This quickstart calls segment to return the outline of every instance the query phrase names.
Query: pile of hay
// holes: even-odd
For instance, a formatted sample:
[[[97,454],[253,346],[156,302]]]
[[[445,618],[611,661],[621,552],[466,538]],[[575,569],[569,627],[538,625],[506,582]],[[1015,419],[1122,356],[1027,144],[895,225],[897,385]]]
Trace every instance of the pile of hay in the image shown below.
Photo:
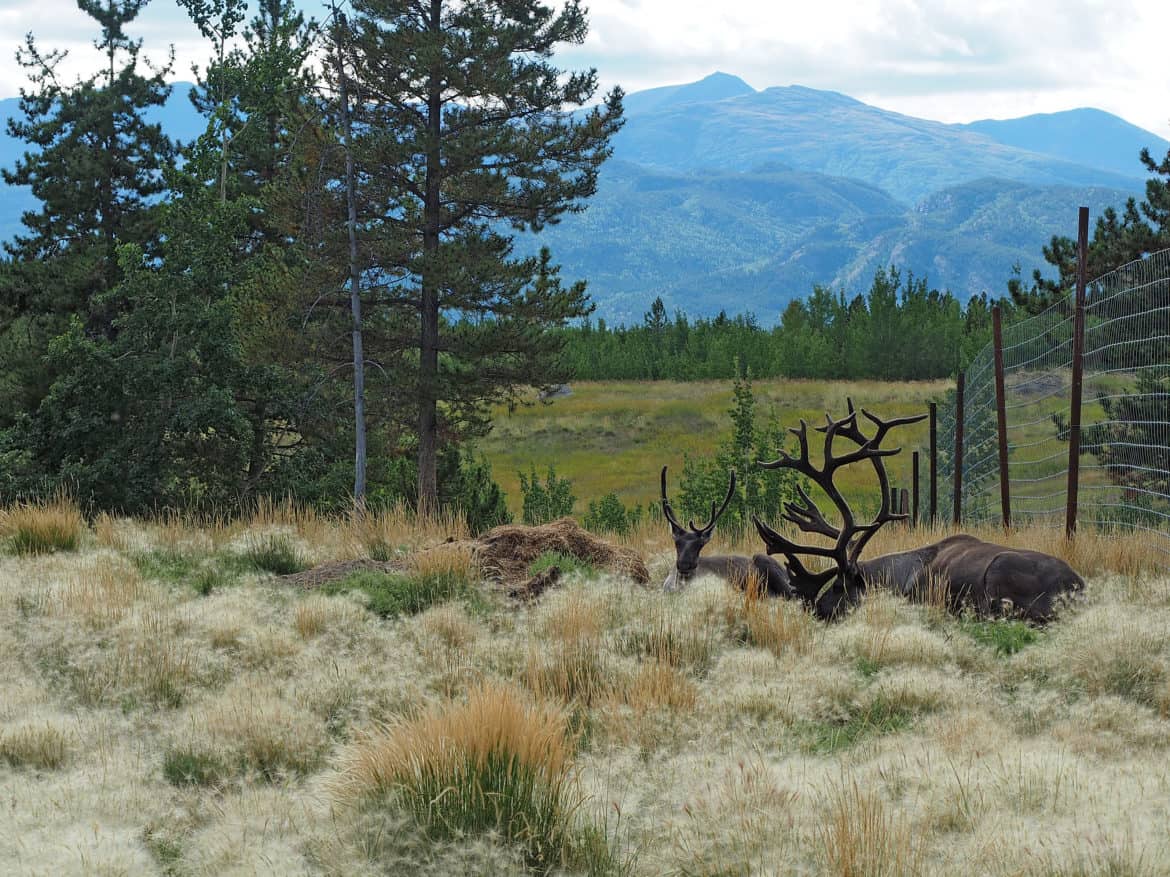
[[[559,581],[561,571],[555,567],[534,577],[529,574],[530,565],[543,554],[555,552],[575,557],[591,565],[642,584],[649,583],[649,574],[643,559],[631,549],[611,545],[583,529],[572,518],[563,518],[551,523],[538,526],[507,525],[492,529],[476,540],[452,541],[420,551],[411,559],[416,561],[423,555],[470,549],[473,561],[484,577],[506,588],[509,595],[518,599],[532,600]],[[402,572],[410,566],[406,558],[401,561],[381,562],[368,559],[329,562],[305,571],[279,577],[284,583],[307,590],[318,588],[329,582],[342,579],[354,572],[367,570],[392,574]]]
[[[628,577],[639,584],[648,584],[649,572],[642,558],[632,549],[610,545],[582,528],[571,518],[562,518],[551,523],[538,526],[507,525],[494,528],[476,540],[475,559],[484,576],[506,585],[517,585],[528,581],[530,577],[528,570],[532,563],[543,554],[554,552],[572,556],[617,575]]]

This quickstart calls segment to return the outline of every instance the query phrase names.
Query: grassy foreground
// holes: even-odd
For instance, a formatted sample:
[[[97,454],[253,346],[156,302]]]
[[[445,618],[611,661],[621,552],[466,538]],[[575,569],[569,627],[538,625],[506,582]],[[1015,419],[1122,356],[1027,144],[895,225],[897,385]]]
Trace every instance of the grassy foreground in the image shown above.
[[[0,511],[0,874],[71,874],[502,874],[544,872],[657,875],[1161,875],[1170,869],[1170,577],[1154,570],[1163,557],[1139,538],[1082,533],[1071,547],[1050,530],[1013,533],[1014,542],[1063,554],[1089,578],[1087,601],[1047,630],[960,619],[877,594],[843,623],[825,627],[791,604],[752,601],[711,580],[672,596],[580,571],[533,606],[514,606],[480,581],[465,550],[407,554],[460,534],[457,521],[418,523],[392,513],[364,526],[273,508],[238,526],[100,519],[87,526],[64,507]],[[374,605],[368,578],[326,594],[283,585],[269,570],[372,555],[401,558],[403,571],[377,587],[412,593],[413,601]],[[644,553],[658,581],[673,560],[664,531],[655,521],[624,541]],[[939,535],[890,528],[876,538],[875,552],[904,547]]]
[[[709,455],[732,430],[727,413],[732,401],[731,381],[675,382],[629,382],[574,382],[571,395],[509,412],[503,408],[493,414],[493,431],[480,444],[514,512],[522,507],[517,472],[528,473],[534,464],[541,478],[552,464],[559,476],[571,479],[578,501],[575,511],[581,515],[589,502],[615,491],[624,503],[641,505],[658,499],[658,473],[664,464],[680,475],[684,454]],[[944,381],[894,383],[874,381],[833,381],[774,379],[753,382],[759,423],[774,417],[784,428],[796,427],[802,416],[814,426],[823,423],[826,410],[840,418],[845,412],[847,398],[885,418],[925,413],[928,400],[942,395],[952,384]],[[910,486],[910,452],[928,445],[928,425],[921,423],[892,432],[888,445],[905,447],[904,453],[886,462],[895,484]],[[843,470],[840,485],[848,498],[863,497],[870,501],[875,490],[868,466]]]

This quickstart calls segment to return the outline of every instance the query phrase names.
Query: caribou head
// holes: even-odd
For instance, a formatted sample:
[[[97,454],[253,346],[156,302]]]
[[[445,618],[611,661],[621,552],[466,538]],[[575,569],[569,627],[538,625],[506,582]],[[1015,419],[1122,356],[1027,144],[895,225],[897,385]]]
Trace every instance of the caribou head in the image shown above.
[[[701,527],[696,527],[693,520],[688,521],[688,526],[684,527],[677,519],[667,496],[667,466],[661,469],[661,499],[663,514],[670,526],[676,551],[675,567],[664,584],[664,590],[671,591],[682,589],[699,571],[706,571],[700,554],[711,538],[717,522],[728,506],[734,494],[736,482],[735,470],[730,471],[730,482],[727,493],[721,505],[716,509],[716,503],[712,501],[710,521]]]
[[[892,427],[921,421],[926,415],[883,420],[863,409],[860,413],[876,426],[873,437],[865,436],[858,424],[858,413],[849,399],[847,417],[835,420],[826,413],[826,424],[815,429],[824,435],[823,464],[818,467],[810,461],[808,424],[802,419],[799,428],[789,429],[799,440],[799,456],[794,457],[782,451],[776,461],[758,463],[765,469],[792,469],[803,475],[823,490],[840,514],[840,524],[829,521],[802,487],[798,485],[799,502],[785,502],[782,517],[804,532],[818,534],[832,540],[832,546],[798,544],[779,533],[753,515],[752,520],[765,544],[767,553],[784,555],[792,590],[822,618],[836,618],[857,602],[868,585],[859,563],[861,552],[877,530],[889,521],[904,519],[907,515],[891,512],[889,482],[883,458],[900,453],[900,448],[883,449],[879,446]],[[835,474],[844,466],[868,460],[874,468],[881,493],[881,504],[877,515],[868,523],[859,523],[834,481]],[[799,558],[803,556],[830,560],[830,566],[813,572]],[[839,436],[847,439],[857,447],[848,453],[834,453],[834,442]]]

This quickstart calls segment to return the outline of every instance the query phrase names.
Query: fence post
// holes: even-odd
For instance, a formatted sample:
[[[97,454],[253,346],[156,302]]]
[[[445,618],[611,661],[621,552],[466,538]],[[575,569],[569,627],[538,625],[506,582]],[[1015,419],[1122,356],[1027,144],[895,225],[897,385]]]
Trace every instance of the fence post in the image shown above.
[[[953,503],[953,522],[956,526],[961,523],[962,501],[964,414],[965,373],[960,371],[957,378],[956,395],[954,457]]]
[[[1087,259],[1089,208],[1083,206],[1079,208],[1078,225],[1078,254],[1073,345],[1072,378],[1069,434],[1069,456],[1066,519],[1066,538],[1072,538],[1076,531],[1078,503],[1081,418],[1083,379],[1084,316],[1085,294],[1087,279]]]
[[[1010,490],[1007,437],[1003,347],[1001,313],[1001,308],[997,305],[992,309],[993,325],[994,362],[998,437],[999,472],[1001,499],[1002,521],[1005,529],[1011,528]]]
[[[912,454],[912,477],[911,500],[911,516],[910,521],[912,527],[917,528],[919,521],[920,468],[920,452],[915,450]]]
[[[906,487],[899,490],[899,514],[908,515],[910,506],[909,491]],[[907,519],[905,526],[909,527],[910,525],[909,519]]]
[[[938,461],[937,446],[937,403],[929,402],[929,467],[930,483],[929,506],[929,523],[933,527],[937,521],[938,502],[937,465]]]

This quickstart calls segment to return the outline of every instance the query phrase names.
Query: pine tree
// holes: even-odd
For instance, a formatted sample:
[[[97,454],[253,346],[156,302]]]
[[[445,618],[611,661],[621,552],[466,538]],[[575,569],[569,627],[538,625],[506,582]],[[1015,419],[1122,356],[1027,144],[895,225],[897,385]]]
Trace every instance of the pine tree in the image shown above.
[[[433,508],[437,500],[436,457],[443,435],[467,434],[483,427],[486,404],[516,399],[518,385],[549,386],[565,378],[558,353],[564,341],[545,330],[590,311],[582,283],[563,288],[549,256],[515,258],[507,228],[536,231],[568,211],[580,210],[595,191],[598,171],[621,120],[621,91],[615,88],[602,106],[578,116],[569,112],[591,100],[598,85],[595,71],[562,74],[549,60],[558,43],[581,44],[587,31],[585,13],[575,0],[558,9],[535,0],[355,0],[352,66],[361,112],[355,146],[365,204],[361,222],[370,263],[369,282],[381,285],[380,299],[410,333],[397,339],[413,368],[395,376],[410,389],[417,417],[419,509]]]
[[[3,245],[9,260],[0,275],[0,350],[12,375],[0,408],[0,427],[11,424],[16,414],[34,410],[48,391],[54,373],[43,362],[52,338],[65,330],[72,315],[79,316],[89,336],[108,336],[113,330],[101,298],[123,278],[116,250],[125,243],[151,248],[157,232],[157,201],[167,188],[163,171],[174,162],[174,148],[159,126],[146,121],[146,111],[163,104],[170,90],[164,79],[170,64],[145,76],[139,72],[141,41],[128,38],[125,28],[135,19],[147,0],[78,0],[78,4],[102,29],[95,44],[107,59],[103,71],[67,86],[56,75],[65,52],[42,53],[31,34],[17,57],[35,88],[21,91],[20,106],[25,118],[8,120],[8,134],[26,143],[30,150],[2,175],[7,185],[28,186],[42,205],[21,218],[28,232]]]
[[[1089,281],[1154,251],[1170,247],[1170,150],[1162,161],[1155,160],[1148,149],[1142,149],[1139,161],[1152,176],[1146,181],[1146,196],[1140,203],[1134,198],[1129,198],[1120,213],[1114,208],[1107,208],[1095,224],[1086,255],[1087,277]],[[1008,283],[1009,293],[1016,304],[1030,313],[1038,313],[1065,299],[1075,287],[1078,264],[1077,244],[1072,238],[1055,235],[1043,250],[1044,259],[1057,270],[1057,280],[1046,279],[1040,270],[1034,270],[1030,285],[1020,277],[1018,264]]]

